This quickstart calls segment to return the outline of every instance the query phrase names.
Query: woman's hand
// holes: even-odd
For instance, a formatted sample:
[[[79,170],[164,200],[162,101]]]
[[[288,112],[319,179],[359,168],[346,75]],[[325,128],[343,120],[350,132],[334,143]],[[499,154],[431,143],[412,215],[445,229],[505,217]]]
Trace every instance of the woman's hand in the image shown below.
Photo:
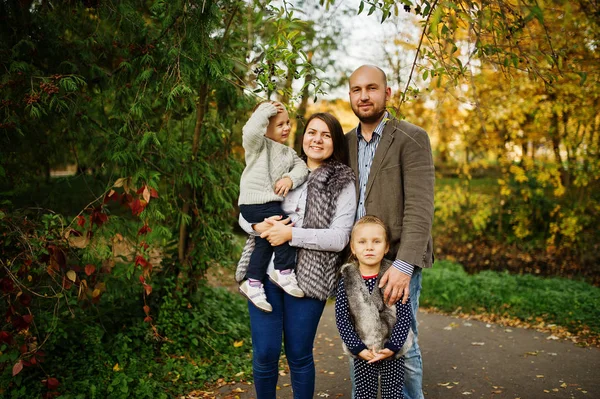
[[[265,231],[261,233],[260,237],[267,239],[272,246],[278,246],[284,244],[292,239],[292,229],[293,223],[289,223],[289,218],[282,221],[277,221],[270,218],[269,219],[265,219],[264,223],[271,224],[271,227]]]
[[[385,359],[394,355],[393,351],[387,348],[383,348],[385,349],[380,350],[376,353],[374,355],[371,359],[368,360],[368,363],[374,363],[381,360]]]
[[[266,231],[273,226],[273,224],[268,222],[269,221],[280,221],[285,224],[289,223],[290,219],[289,217],[283,220],[281,215],[275,215],[266,219],[262,222],[254,224],[251,226],[253,230],[260,234],[261,234]]]

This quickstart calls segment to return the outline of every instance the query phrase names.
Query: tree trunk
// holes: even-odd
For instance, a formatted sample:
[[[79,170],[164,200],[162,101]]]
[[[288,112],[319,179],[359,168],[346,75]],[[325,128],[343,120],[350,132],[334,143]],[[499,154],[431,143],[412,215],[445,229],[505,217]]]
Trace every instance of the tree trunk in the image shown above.
[[[305,76],[305,83],[302,92],[301,102],[297,110],[297,119],[298,123],[296,129],[294,141],[294,148],[298,154],[301,154],[303,136],[302,138],[302,132],[304,128],[304,124],[306,119],[307,106],[309,95],[309,87],[313,77],[309,72]],[[307,63],[312,66],[312,57],[313,53],[309,52],[307,55]]]
[[[560,142],[559,119],[558,114],[554,112],[551,119],[550,134],[555,160],[557,162],[561,175],[561,182],[564,186],[566,183],[566,172],[560,152]]]
[[[207,99],[208,95],[208,84],[204,82],[199,91],[199,99],[196,105],[196,121],[192,145],[192,162],[197,162],[196,158],[199,146],[201,129],[206,112]],[[179,230],[178,257],[180,263],[185,264],[187,263],[188,249],[188,226],[182,219]],[[191,204],[194,198],[193,193],[193,188],[188,183],[184,188],[182,194],[183,203],[182,212],[183,215],[190,215]]]

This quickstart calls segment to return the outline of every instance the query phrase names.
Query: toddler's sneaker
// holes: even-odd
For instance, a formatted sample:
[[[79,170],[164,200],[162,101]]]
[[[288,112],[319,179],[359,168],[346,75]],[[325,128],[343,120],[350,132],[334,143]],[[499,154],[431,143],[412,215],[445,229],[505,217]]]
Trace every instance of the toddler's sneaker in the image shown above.
[[[304,292],[299,288],[295,273],[293,270],[286,270],[282,271],[278,270],[271,270],[268,275],[270,280],[290,295],[299,298],[304,297]]]
[[[246,297],[259,309],[263,311],[268,313],[272,312],[272,307],[270,303],[268,303],[262,283],[258,286],[252,286],[249,281],[250,280],[245,280],[239,287],[240,293]]]

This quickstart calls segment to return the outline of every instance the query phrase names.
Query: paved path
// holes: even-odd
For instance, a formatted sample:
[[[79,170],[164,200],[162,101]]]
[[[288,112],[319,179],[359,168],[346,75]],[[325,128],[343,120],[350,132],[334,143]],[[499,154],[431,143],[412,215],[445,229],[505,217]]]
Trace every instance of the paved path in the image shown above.
[[[425,397],[433,399],[472,398],[514,399],[561,398],[579,398],[600,399],[600,348],[580,348],[572,343],[549,339],[550,335],[532,330],[505,327],[440,315],[419,312],[420,341],[425,369],[424,382]],[[350,382],[348,378],[348,360],[342,353],[341,344],[334,320],[333,304],[328,304],[320,323],[315,344],[315,358],[317,374],[316,397],[331,398],[350,398]],[[222,387],[216,397],[248,399],[256,397],[253,386],[241,384]],[[279,380],[279,399],[292,398],[289,375],[282,375]]]

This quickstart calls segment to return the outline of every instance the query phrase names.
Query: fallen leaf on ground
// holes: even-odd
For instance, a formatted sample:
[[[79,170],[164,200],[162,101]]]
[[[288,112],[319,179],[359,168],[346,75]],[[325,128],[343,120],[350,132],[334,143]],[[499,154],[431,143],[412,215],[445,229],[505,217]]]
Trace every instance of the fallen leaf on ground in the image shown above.
[[[472,342],[471,345],[474,346],[482,346],[486,344],[483,342]]]
[[[544,375],[536,375],[536,378],[544,378]]]
[[[548,340],[559,340],[559,337],[558,337],[554,335],[551,335],[546,338]]]

